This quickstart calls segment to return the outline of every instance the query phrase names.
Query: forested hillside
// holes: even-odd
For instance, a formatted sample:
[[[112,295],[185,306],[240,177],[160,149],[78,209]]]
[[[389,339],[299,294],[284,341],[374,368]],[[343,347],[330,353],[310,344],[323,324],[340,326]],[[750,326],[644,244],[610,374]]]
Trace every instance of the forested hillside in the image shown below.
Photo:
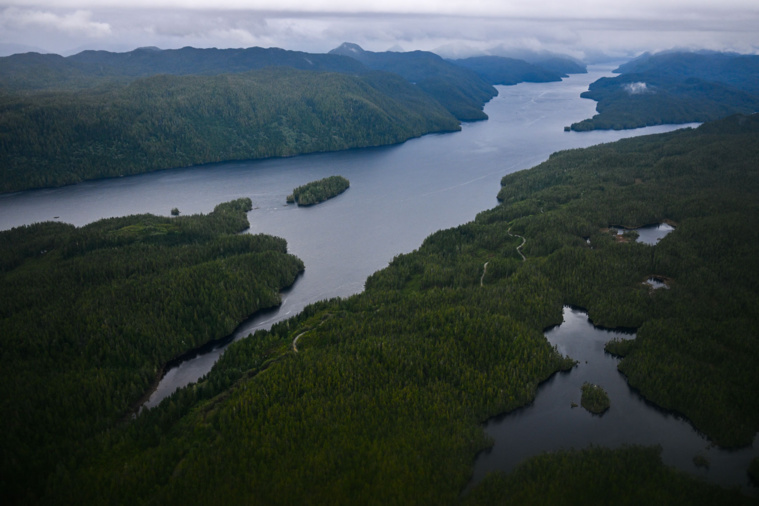
[[[596,129],[623,129],[662,124],[674,124],[715,120],[735,113],[750,114],[759,111],[759,56],[728,53],[686,53],[672,52],[653,55],[647,54],[620,67],[615,71],[622,74],[614,78],[602,78],[592,84],[582,96],[597,101],[598,116],[571,125],[571,129],[581,131]]]
[[[127,82],[137,78],[163,74],[176,75],[212,75],[247,72],[264,68],[278,66],[307,70],[358,74],[365,73],[368,69],[353,59],[338,55],[316,54],[272,48],[221,49],[211,48],[205,49],[188,47],[174,50],[164,50],[148,47],[122,53],[89,50],[67,57],[51,54],[26,53],[0,58],[0,90],[19,92],[87,89]]]
[[[219,205],[208,215],[167,218],[145,215],[102,220],[80,228],[60,223],[46,222],[0,232],[0,343],[4,371],[0,386],[0,446],[2,450],[0,493],[5,505],[21,500],[39,504],[47,476],[87,455],[87,441],[128,417],[134,404],[146,393],[168,361],[203,344],[228,336],[240,322],[260,309],[279,305],[279,290],[292,284],[304,267],[300,260],[286,253],[286,241],[272,236],[237,234],[248,227],[246,212],[252,208],[249,198]]]
[[[45,484],[45,503],[141,503],[443,504],[507,502],[521,492],[519,502],[555,503],[566,486],[566,503],[608,503],[620,493],[631,503],[742,502],[736,494],[701,484],[663,467],[655,449],[602,450],[538,457],[512,476],[491,479],[463,495],[476,453],[489,445],[478,423],[531,402],[539,382],[575,363],[550,347],[541,332],[559,321],[564,303],[585,307],[596,324],[638,328],[637,334],[619,367],[650,401],[685,415],[720,446],[749,445],[759,427],[759,369],[759,203],[759,116],[740,116],[688,130],[555,154],[541,166],[503,178],[499,207],[480,214],[473,222],[429,236],[417,251],[396,257],[388,267],[368,278],[363,294],[313,304],[297,316],[231,345],[203,382],[184,389],[123,428],[114,428],[91,442],[89,459],[63,461]],[[633,227],[668,220],[677,229],[656,245],[617,241],[607,230],[610,225]],[[668,280],[670,290],[652,290],[643,282],[654,274]]]
[[[303,71],[279,67],[235,74],[178,76],[162,75],[136,79],[128,83],[92,90],[0,94],[0,192],[39,187],[58,186],[95,178],[120,176],[170,168],[223,161],[293,155],[396,143],[431,132],[454,131],[460,128],[458,121],[428,95],[398,76],[376,72],[354,75]]]
[[[328,54],[351,57],[372,69],[390,72],[400,75],[433,97],[459,120],[466,121],[488,119],[482,109],[484,104],[497,94],[496,89],[471,70],[446,61],[436,54],[425,51],[397,52],[376,52],[366,51],[356,44],[345,43]]]
[[[455,64],[473,71],[488,83],[496,85],[512,85],[522,82],[546,82],[561,81],[564,74],[544,68],[540,66],[516,59],[497,56],[480,56],[461,59],[450,60]]]

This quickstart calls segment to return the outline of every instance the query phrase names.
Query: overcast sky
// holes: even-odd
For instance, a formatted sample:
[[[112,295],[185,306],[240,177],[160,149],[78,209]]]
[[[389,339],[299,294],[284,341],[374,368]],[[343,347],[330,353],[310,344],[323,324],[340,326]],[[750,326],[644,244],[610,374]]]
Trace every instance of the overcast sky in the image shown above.
[[[503,55],[512,49],[548,50],[591,59],[600,52],[624,57],[640,53],[675,48],[729,50],[745,53],[759,53],[759,0],[375,0],[0,0],[0,54],[33,50],[69,55],[87,49],[125,51],[146,45],[168,49],[187,46],[223,48],[261,46],[324,53],[348,40],[371,51],[429,49],[447,57],[486,53]]]

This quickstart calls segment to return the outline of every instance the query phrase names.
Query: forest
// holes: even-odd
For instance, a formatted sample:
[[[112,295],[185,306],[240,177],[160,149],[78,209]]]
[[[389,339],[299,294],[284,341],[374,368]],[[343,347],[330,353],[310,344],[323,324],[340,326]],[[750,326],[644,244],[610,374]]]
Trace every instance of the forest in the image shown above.
[[[591,84],[588,91],[581,96],[597,101],[597,114],[593,118],[574,123],[568,129],[579,131],[598,129],[624,129],[663,124],[675,124],[711,121],[736,113],[749,114],[759,111],[759,56],[728,53],[706,53],[665,52],[652,55],[646,54],[619,67],[615,71],[619,76],[611,78],[605,77]]]
[[[51,54],[25,53],[0,58],[0,193],[78,183],[84,180],[137,174],[151,171],[219,162],[284,156],[399,143],[429,133],[460,130],[460,122],[487,119],[482,106],[498,93],[492,84],[531,81],[560,80],[565,71],[581,72],[586,70],[573,61],[557,57],[532,63],[517,59],[495,57],[484,60],[448,61],[427,51],[373,53],[351,44],[344,44],[325,55],[271,48],[223,49],[186,48],[169,50],[147,47],[124,53],[89,50],[67,57]]]
[[[0,232],[0,341],[4,372],[0,387],[2,462],[0,466],[0,492],[13,503],[21,491],[34,490],[61,464],[81,456],[88,440],[105,430],[122,425],[171,359],[202,345],[228,336],[242,320],[259,310],[280,304],[279,290],[292,284],[304,267],[299,259],[287,253],[285,240],[265,235],[238,234],[249,227],[246,214],[252,208],[249,198],[218,205],[211,214],[171,218],[142,215],[105,219],[80,228],[57,222],[40,223]]]
[[[0,191],[7,192],[30,188],[57,186],[103,177],[114,177],[171,168],[233,160],[275,157],[397,143],[432,132],[460,130],[459,122],[435,100],[400,77],[386,73],[367,73],[359,76],[334,73],[320,73],[279,67],[234,74],[210,75],[162,75],[140,78],[127,83],[90,90],[41,92],[34,94],[0,93]]]
[[[348,189],[350,184],[348,180],[341,176],[332,176],[316,181],[314,181],[295,188],[292,194],[287,197],[287,203],[295,203],[299,206],[307,206],[314,205],[334,197],[342,193]]]
[[[18,503],[311,504],[609,503],[734,504],[749,502],[747,498],[664,467],[657,448],[589,449],[535,457],[509,475],[496,474],[468,490],[475,454],[489,446],[480,422],[530,403],[539,384],[558,371],[571,369],[576,363],[548,344],[542,331],[561,322],[563,304],[586,308],[594,324],[637,329],[637,338],[613,351],[624,356],[618,368],[651,403],[684,416],[720,447],[748,446],[759,428],[759,368],[759,202],[759,116],[735,116],[692,129],[557,153],[535,168],[505,176],[498,196],[501,204],[463,225],[431,234],[416,251],[397,256],[388,267],[368,277],[362,294],[315,303],[290,319],[230,345],[208,375],[128,422],[116,423],[115,412],[128,413],[126,401],[85,428],[78,410],[105,388],[108,373],[127,372],[111,365],[86,378],[88,397],[44,420],[57,428],[25,433],[19,419],[39,383],[20,366],[5,375],[4,393],[27,389],[3,410],[17,440],[14,461],[3,463],[16,479],[3,481],[3,494]],[[31,275],[46,258],[134,239],[169,241],[171,226],[183,218],[165,218],[153,225],[117,226],[107,238],[78,239],[57,247],[52,236],[28,232],[30,245],[4,253],[3,263],[13,276]],[[81,349],[79,333],[66,342],[33,339],[26,337],[2,348],[18,365],[37,356],[21,344],[37,343],[50,373]],[[666,221],[676,229],[656,245],[616,241],[608,231],[610,225],[631,228]],[[21,330],[45,324],[35,292],[18,300],[29,307],[14,319]],[[28,455],[39,437],[54,441],[67,432],[69,445],[41,462]],[[96,338],[104,339],[120,328],[106,312],[88,320]],[[670,290],[650,290],[645,281],[653,275],[668,280]],[[117,349],[88,347],[104,366]],[[38,278],[55,280],[57,268]],[[165,329],[158,319],[143,327]],[[12,286],[24,294],[26,280]],[[192,311],[204,312],[206,304],[195,304]],[[48,288],[44,296],[56,298],[55,288]],[[60,227],[43,223],[41,230]],[[141,385],[149,384],[152,368]]]

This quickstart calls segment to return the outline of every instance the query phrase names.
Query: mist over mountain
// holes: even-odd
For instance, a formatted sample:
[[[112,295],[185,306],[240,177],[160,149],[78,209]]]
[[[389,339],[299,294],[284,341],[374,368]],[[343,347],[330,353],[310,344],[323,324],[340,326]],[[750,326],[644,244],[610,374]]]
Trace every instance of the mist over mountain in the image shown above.
[[[669,123],[674,124],[715,120],[733,114],[751,114],[759,110],[759,56],[730,53],[673,51],[654,54],[644,54],[632,61],[620,66],[615,70],[621,75],[611,78],[602,78],[592,84],[582,96],[597,101],[597,116],[571,125],[571,129],[580,131],[595,129],[622,129]]]

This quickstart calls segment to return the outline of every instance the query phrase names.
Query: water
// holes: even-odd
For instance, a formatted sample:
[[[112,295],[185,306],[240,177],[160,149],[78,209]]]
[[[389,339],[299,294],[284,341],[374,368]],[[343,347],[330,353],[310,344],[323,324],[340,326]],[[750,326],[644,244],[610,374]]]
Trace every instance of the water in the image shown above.
[[[642,227],[633,230],[639,234],[636,240],[638,242],[650,245],[654,245],[675,229],[674,227],[666,223],[659,224],[655,224]],[[619,236],[628,230],[612,227]]]
[[[471,485],[477,484],[490,471],[509,471],[526,459],[541,453],[573,448],[584,448],[591,445],[615,448],[626,444],[661,445],[663,463],[728,487],[742,487],[744,491],[756,495],[756,488],[750,485],[747,472],[750,461],[759,455],[758,439],[752,447],[730,451],[715,447],[685,419],[656,408],[631,389],[616,368],[619,360],[604,352],[604,344],[614,338],[631,339],[635,335],[595,328],[582,310],[564,307],[564,323],[547,331],[545,338],[562,353],[580,362],[569,373],[559,373],[540,386],[532,404],[515,412],[491,419],[484,426],[486,433],[496,442],[491,449],[480,454],[475,463]],[[611,406],[602,416],[593,415],[580,406],[581,386],[586,382],[600,385],[609,395]],[[709,469],[698,468],[692,460],[699,454],[709,461]]]
[[[136,176],[87,182],[67,187],[0,195],[0,229],[54,219],[80,226],[102,218],[145,212],[168,216],[175,206],[184,214],[208,213],[219,203],[242,197],[251,197],[254,208],[249,214],[250,233],[267,233],[287,239],[289,251],[304,260],[306,271],[284,295],[281,307],[244,322],[235,332],[234,340],[295,314],[308,304],[327,298],[351,295],[362,291],[366,277],[387,265],[398,254],[415,250],[430,233],[471,221],[478,212],[494,207],[502,175],[535,166],[557,150],[589,146],[636,135],[669,131],[682,126],[660,126],[624,131],[563,132],[564,126],[594,115],[595,102],[578,97],[595,80],[611,73],[601,67],[558,83],[523,84],[498,88],[500,94],[485,106],[489,121],[464,124],[461,132],[429,135],[395,146],[267,160],[236,162],[170,170]],[[286,197],[296,186],[331,175],[341,175],[349,179],[352,186],[342,195],[314,207],[302,208],[286,205]],[[224,348],[219,348],[170,369],[146,405],[151,407],[178,388],[206,375]]]

